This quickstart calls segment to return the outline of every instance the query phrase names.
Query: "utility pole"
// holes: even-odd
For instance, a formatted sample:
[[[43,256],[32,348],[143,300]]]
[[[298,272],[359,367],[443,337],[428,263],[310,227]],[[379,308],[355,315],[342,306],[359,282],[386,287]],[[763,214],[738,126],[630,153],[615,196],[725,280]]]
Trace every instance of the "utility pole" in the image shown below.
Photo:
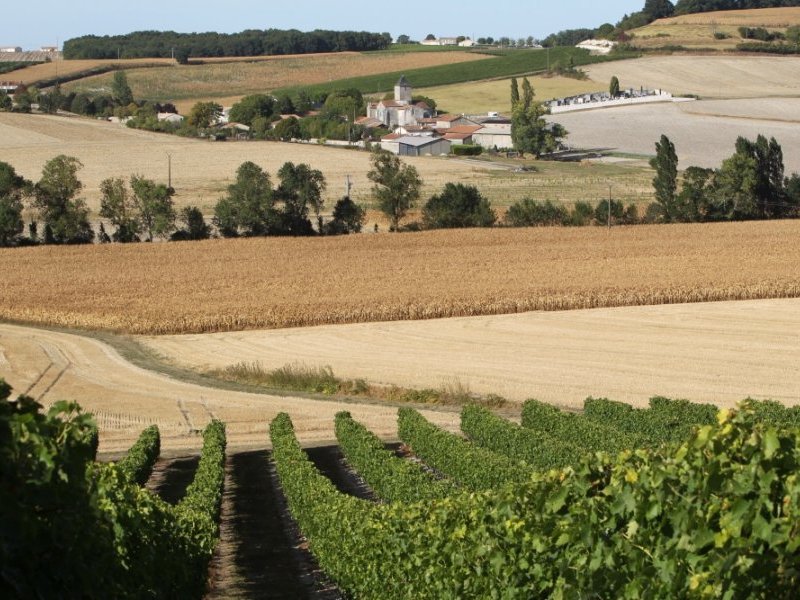
[[[351,190],[352,186],[351,177],[348,173],[348,175],[346,175],[346,192],[345,197],[350,197]]]
[[[609,185],[608,209],[608,230],[610,233],[611,225],[611,201],[612,203],[611,196],[611,185]]]
[[[168,188],[172,190],[171,175],[171,154],[167,152],[168,162]]]

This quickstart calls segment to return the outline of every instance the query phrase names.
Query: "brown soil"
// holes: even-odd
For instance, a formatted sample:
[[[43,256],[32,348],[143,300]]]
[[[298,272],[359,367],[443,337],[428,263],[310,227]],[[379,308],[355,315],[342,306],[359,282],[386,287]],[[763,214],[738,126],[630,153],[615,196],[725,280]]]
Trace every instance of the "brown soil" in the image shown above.
[[[159,459],[156,463],[150,478],[146,484],[146,488],[157,494],[166,502],[175,505],[185,496],[186,489],[193,479],[199,462],[199,456],[189,456],[172,459]]]
[[[279,490],[273,466],[266,451],[254,451],[229,455],[226,464],[226,479],[220,526],[220,541],[211,565],[211,582],[207,599],[226,598],[315,598],[332,599],[341,597],[337,590],[324,581],[309,552],[305,549]]]

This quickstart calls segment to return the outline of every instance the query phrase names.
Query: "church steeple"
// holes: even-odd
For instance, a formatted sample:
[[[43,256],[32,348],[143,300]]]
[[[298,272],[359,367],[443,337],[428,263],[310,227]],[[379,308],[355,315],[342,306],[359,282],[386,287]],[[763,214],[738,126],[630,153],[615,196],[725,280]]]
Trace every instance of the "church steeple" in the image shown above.
[[[400,102],[411,103],[413,89],[403,74],[394,88],[394,97],[395,101]]]

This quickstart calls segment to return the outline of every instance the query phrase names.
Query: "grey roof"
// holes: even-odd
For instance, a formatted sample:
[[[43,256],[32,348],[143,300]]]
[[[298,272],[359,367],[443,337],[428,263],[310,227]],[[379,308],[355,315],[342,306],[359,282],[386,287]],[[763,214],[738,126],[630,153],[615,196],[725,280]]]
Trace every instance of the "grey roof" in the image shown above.
[[[401,75],[401,77],[399,80],[397,85],[401,87],[411,87],[404,75]]]
[[[425,136],[405,136],[396,140],[396,142],[402,145],[406,145],[416,147],[422,147],[437,142],[445,142],[449,144],[449,141],[439,137]]]

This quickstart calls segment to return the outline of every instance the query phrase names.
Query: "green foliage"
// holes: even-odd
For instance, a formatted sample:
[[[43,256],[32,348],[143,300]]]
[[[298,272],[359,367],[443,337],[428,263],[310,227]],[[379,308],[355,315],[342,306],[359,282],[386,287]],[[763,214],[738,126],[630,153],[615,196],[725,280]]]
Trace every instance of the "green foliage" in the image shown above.
[[[345,196],[337,201],[333,211],[332,220],[325,224],[324,231],[326,235],[340,235],[361,232],[363,226],[366,219],[366,211],[349,197]]]
[[[504,223],[509,226],[515,227],[566,225],[570,219],[569,211],[562,205],[557,205],[549,200],[541,202],[529,198],[525,198],[510,206],[504,218]]]
[[[83,199],[75,198],[83,187],[77,176],[77,172],[83,165],[77,158],[60,155],[44,164],[41,178],[34,188],[34,204],[51,235],[49,242],[73,244],[90,243],[95,236],[88,219],[88,209]]]
[[[453,479],[466,489],[477,491],[496,488],[508,483],[525,481],[530,475],[530,470],[517,459],[513,460],[484,448],[474,445],[460,437],[445,431],[428,422],[418,411],[410,408],[401,408],[398,412],[398,435],[426,464]]]
[[[323,193],[326,188],[325,178],[321,171],[312,168],[307,164],[295,164],[291,162],[287,162],[279,169],[278,174],[280,184],[276,192],[277,199],[283,203],[283,209],[279,215],[280,233],[284,235],[313,235],[313,229],[308,218],[309,209],[313,212],[318,222],[320,232],[322,228],[320,214],[324,204]]]
[[[186,119],[188,125],[193,127],[202,129],[207,128],[216,123],[222,114],[223,110],[222,106],[215,102],[210,101],[200,102],[195,103]],[[243,124],[249,125],[249,121]],[[234,112],[232,107],[231,112]]]
[[[666,135],[662,135],[660,141],[656,143],[656,155],[650,162],[651,167],[657,172],[653,180],[654,193],[656,202],[661,205],[666,222],[675,222],[683,219],[676,201],[678,166],[678,159],[674,145]]]
[[[143,444],[133,447],[126,466],[94,464],[98,431],[91,417],[80,412],[78,405],[58,401],[45,415],[32,399],[21,397],[15,402],[8,402],[10,388],[0,379],[0,561],[0,594],[4,597],[63,597],[65,590],[79,590],[82,598],[201,597],[204,591],[208,565],[217,537],[218,508],[224,472],[224,430],[218,424],[208,427],[198,474],[179,507],[172,507],[131,479],[142,476],[144,454],[152,454],[152,433],[146,451]]]
[[[239,33],[220,33],[214,32],[192,33],[177,33],[173,31],[140,31],[122,35],[106,36],[87,35],[67,40],[63,45],[64,59],[170,58],[174,48],[175,58],[181,64],[186,64],[189,57],[249,56],[383,50],[391,44],[391,36],[386,33],[320,30],[305,32],[275,29],[263,30],[249,29]]]
[[[113,76],[111,91],[114,101],[121,106],[127,106],[134,101],[133,93],[128,83],[125,71],[116,71]]]
[[[487,409],[476,405],[468,405],[461,410],[461,428],[464,433],[473,443],[514,460],[524,461],[534,470],[545,470],[577,465],[587,453],[571,442],[564,442],[543,430],[521,427],[497,416]]]
[[[345,88],[357,88],[362,94],[375,93],[383,93],[392,89],[399,78],[403,75],[418,88],[432,87],[473,81],[516,76],[547,71],[547,54],[535,49],[513,50],[501,49],[479,50],[479,53],[493,55],[490,59],[365,76],[302,87],[306,94],[312,96],[319,93]],[[614,56],[591,56],[588,51],[571,47],[550,49],[550,60],[568,63],[571,56],[577,66],[637,56],[633,53],[620,53]],[[278,89],[273,93],[288,93],[295,95],[300,91],[300,87]]]
[[[549,113],[549,109],[541,103],[534,101],[534,92],[527,77],[522,80],[522,100],[513,105],[511,134],[514,147],[522,155],[529,153],[537,158],[543,154],[551,153],[557,149],[561,139],[567,135],[567,131],[560,125],[556,123],[548,123],[543,117]]]
[[[166,185],[157,183],[142,176],[135,175],[129,180],[142,230],[147,232],[149,241],[151,241],[156,237],[168,236],[175,228],[176,215],[172,198],[176,191]]]
[[[310,463],[297,442],[288,415],[280,415],[270,426],[276,465],[291,511],[322,567],[348,596],[363,598],[580,598],[588,592],[612,598],[792,597],[800,582],[800,538],[798,532],[800,445],[797,432],[761,426],[747,402],[738,412],[722,411],[713,424],[702,427],[676,450],[624,452],[614,459],[591,456],[573,468],[536,474],[519,484],[481,493],[462,494],[422,503],[375,505],[341,494]]]
[[[129,192],[125,181],[121,178],[110,178],[101,182],[100,187],[102,196],[100,206],[100,216],[109,220],[117,228],[111,237],[114,241],[123,243],[139,241],[138,235],[141,229],[141,224],[139,220],[136,202]]]
[[[171,240],[176,241],[202,240],[209,239],[211,235],[211,228],[206,222],[202,213],[198,207],[194,206],[185,206],[180,212],[178,217],[183,226],[171,235]]]
[[[347,461],[380,497],[387,502],[408,502],[425,501],[447,497],[456,491],[452,483],[446,480],[437,480],[429,473],[424,471],[421,466],[410,461],[396,456],[391,450],[386,449],[383,442],[365,427],[353,419],[349,412],[338,412],[335,419],[336,438]]]
[[[300,125],[300,121],[294,117],[289,117],[278,122],[273,130],[274,137],[282,141],[289,141],[293,139],[298,139],[302,136]]]
[[[23,231],[24,227],[22,216],[23,208],[22,197],[30,187],[30,183],[16,173],[14,169],[10,164],[0,161],[0,247],[12,245]]]
[[[480,191],[476,187],[462,184],[447,183],[441,194],[432,196],[426,203],[422,210],[423,226],[428,229],[480,227],[491,227],[495,222],[497,218],[491,207],[490,201],[481,195]]]
[[[623,432],[589,419],[581,415],[564,412],[553,406],[536,400],[529,400],[524,403],[522,413],[522,426],[529,429],[541,431],[549,434],[563,444],[572,444],[591,452],[604,452],[615,454],[625,450],[632,450],[642,446],[643,440],[638,434],[634,433]]]
[[[390,219],[390,230],[397,231],[400,223],[410,209],[414,207],[419,197],[422,182],[415,167],[403,163],[400,158],[385,150],[376,149],[372,152],[371,157],[372,168],[367,175],[374,184],[372,191],[377,200],[379,209]]]
[[[261,94],[246,96],[237,103],[233,105],[230,111],[229,116],[230,121],[241,123],[248,126],[252,125],[254,120],[259,117],[268,119],[275,114],[276,108],[276,104],[275,100],[271,95]]]
[[[214,222],[224,237],[266,235],[275,222],[274,195],[269,175],[254,163],[247,161],[238,168],[235,182],[228,187],[228,193],[217,202],[214,209]]]
[[[481,155],[483,151],[483,147],[476,145],[468,145],[459,144],[451,146],[451,153],[456,156],[477,156]]]
[[[684,443],[697,427],[714,423],[716,411],[715,406],[694,404],[683,401],[668,400],[663,398],[655,398],[651,400],[651,409],[638,409],[626,404],[605,399],[588,398],[584,404],[584,415],[587,419],[617,430],[625,434],[638,436],[646,446],[657,447],[669,443]]]
[[[129,450],[125,457],[117,463],[117,467],[133,482],[140,486],[144,485],[150,477],[154,465],[160,454],[160,433],[157,425],[152,425],[143,431],[136,442]]]
[[[519,85],[516,77],[511,77],[511,104],[512,108],[516,106],[520,101],[520,96]]]
[[[609,93],[613,99],[620,95],[620,84],[619,80],[617,76],[612,76],[609,86]]]

